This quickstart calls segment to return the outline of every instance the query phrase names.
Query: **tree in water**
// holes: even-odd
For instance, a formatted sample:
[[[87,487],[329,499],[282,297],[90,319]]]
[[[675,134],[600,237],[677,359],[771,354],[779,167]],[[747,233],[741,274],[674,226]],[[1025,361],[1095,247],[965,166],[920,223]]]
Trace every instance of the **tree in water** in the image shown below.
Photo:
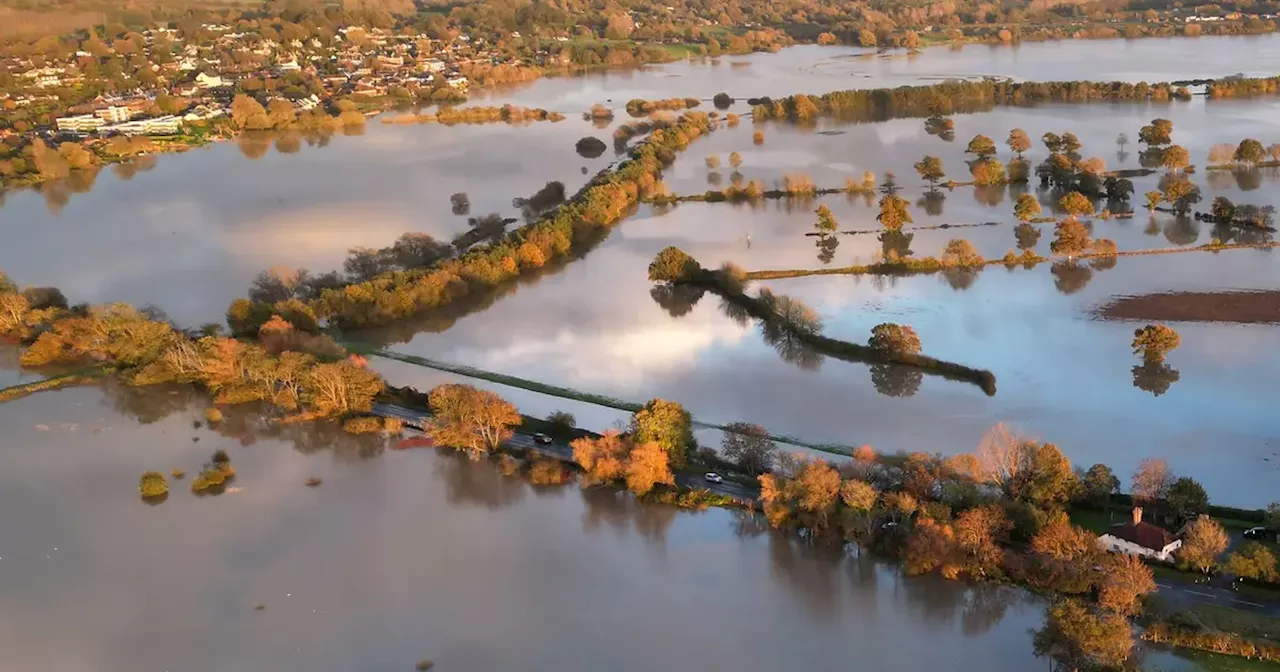
[[[1134,354],[1142,356],[1144,362],[1155,363],[1163,362],[1166,354],[1180,346],[1180,336],[1174,329],[1162,324],[1152,324],[1135,330],[1132,345]]]
[[[945,177],[945,174],[941,160],[937,157],[931,156],[925,156],[922,160],[914,164],[914,167],[922,179],[929,183],[930,191],[936,190],[937,182]]]
[[[1006,142],[1011,151],[1016,153],[1019,158],[1027,151],[1031,149],[1032,145],[1031,141],[1026,131],[1020,128],[1013,128],[1010,132]]]
[[[1021,194],[1015,203],[1014,212],[1016,218],[1024,223],[1028,222],[1039,216],[1042,210],[1038,200],[1033,194]]]

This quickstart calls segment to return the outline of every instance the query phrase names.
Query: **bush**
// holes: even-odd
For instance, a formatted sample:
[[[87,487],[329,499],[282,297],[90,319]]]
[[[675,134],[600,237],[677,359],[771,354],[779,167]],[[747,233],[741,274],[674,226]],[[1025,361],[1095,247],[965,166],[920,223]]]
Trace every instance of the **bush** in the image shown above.
[[[580,138],[575,145],[576,152],[585,158],[596,158],[603,154],[607,148],[607,144],[603,141],[591,136]]]
[[[168,494],[168,484],[163,474],[153,471],[147,471],[142,474],[139,484],[139,492],[144,498],[159,497]]]
[[[210,407],[205,410],[204,415],[208,423],[217,423],[222,421],[224,417],[222,412],[218,409],[214,407]]]
[[[382,421],[379,417],[373,416],[363,416],[346,419],[343,424],[343,431],[353,434],[369,434],[381,432],[383,428]]]

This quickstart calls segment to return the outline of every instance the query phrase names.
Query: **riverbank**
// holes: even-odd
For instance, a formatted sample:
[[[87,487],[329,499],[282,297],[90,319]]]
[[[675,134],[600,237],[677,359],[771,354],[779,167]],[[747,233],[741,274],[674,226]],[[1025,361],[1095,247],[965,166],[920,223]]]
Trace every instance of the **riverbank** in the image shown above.
[[[1260,290],[1254,291],[1193,292],[1172,292],[1120,297],[1097,308],[1094,313],[1103,319],[1181,322],[1221,322],[1245,324],[1280,324],[1280,290]]]
[[[116,370],[111,366],[97,366],[47,378],[42,380],[24,383],[0,389],[0,403],[4,403],[44,391],[59,389],[76,386],[93,384],[110,375]]]

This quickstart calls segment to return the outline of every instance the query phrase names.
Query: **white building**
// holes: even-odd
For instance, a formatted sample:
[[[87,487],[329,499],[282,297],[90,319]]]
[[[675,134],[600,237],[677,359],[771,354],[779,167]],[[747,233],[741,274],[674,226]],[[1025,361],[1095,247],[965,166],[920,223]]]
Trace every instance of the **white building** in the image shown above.
[[[179,132],[183,124],[183,120],[173,115],[164,116],[127,122],[104,127],[102,132],[113,132],[125,135],[172,135]]]
[[[1132,521],[1124,524],[1113,526],[1110,530],[1099,537],[1098,541],[1105,550],[1172,563],[1173,555],[1182,545],[1182,541],[1163,528],[1142,521],[1142,508],[1134,507]]]
[[[97,116],[92,114],[85,114],[56,118],[55,124],[59,131],[69,132],[86,133],[94,131],[100,128],[106,124],[104,120]]]
[[[110,105],[95,110],[94,114],[98,117],[105,123],[121,123],[130,120],[135,114],[133,110],[127,106],[117,105]]]
[[[210,76],[202,72],[195,77],[194,81],[198,87],[207,89],[221,87],[227,85],[227,82],[219,76]]]

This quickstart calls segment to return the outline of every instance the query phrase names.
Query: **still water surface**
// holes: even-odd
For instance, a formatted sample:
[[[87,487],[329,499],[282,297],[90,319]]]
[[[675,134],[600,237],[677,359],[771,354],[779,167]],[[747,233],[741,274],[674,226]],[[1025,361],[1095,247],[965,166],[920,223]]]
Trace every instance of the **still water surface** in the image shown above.
[[[668,507],[638,506],[627,496],[604,490],[534,488],[489,466],[429,450],[394,451],[314,426],[287,428],[275,438],[232,417],[221,432],[191,427],[203,404],[182,396],[89,388],[48,393],[0,406],[6,459],[23,467],[0,469],[0,588],[0,644],[6,668],[57,671],[406,670],[426,656],[446,670],[848,669],[851,659],[876,670],[1025,670],[1036,664],[1027,630],[1040,626],[1042,603],[1014,589],[903,577],[894,567],[801,545],[728,511],[687,514]],[[230,452],[241,491],[197,499],[178,481],[165,503],[151,508],[137,499],[134,484],[142,468],[193,470],[219,447]],[[318,489],[302,486],[309,475],[324,478]]]

